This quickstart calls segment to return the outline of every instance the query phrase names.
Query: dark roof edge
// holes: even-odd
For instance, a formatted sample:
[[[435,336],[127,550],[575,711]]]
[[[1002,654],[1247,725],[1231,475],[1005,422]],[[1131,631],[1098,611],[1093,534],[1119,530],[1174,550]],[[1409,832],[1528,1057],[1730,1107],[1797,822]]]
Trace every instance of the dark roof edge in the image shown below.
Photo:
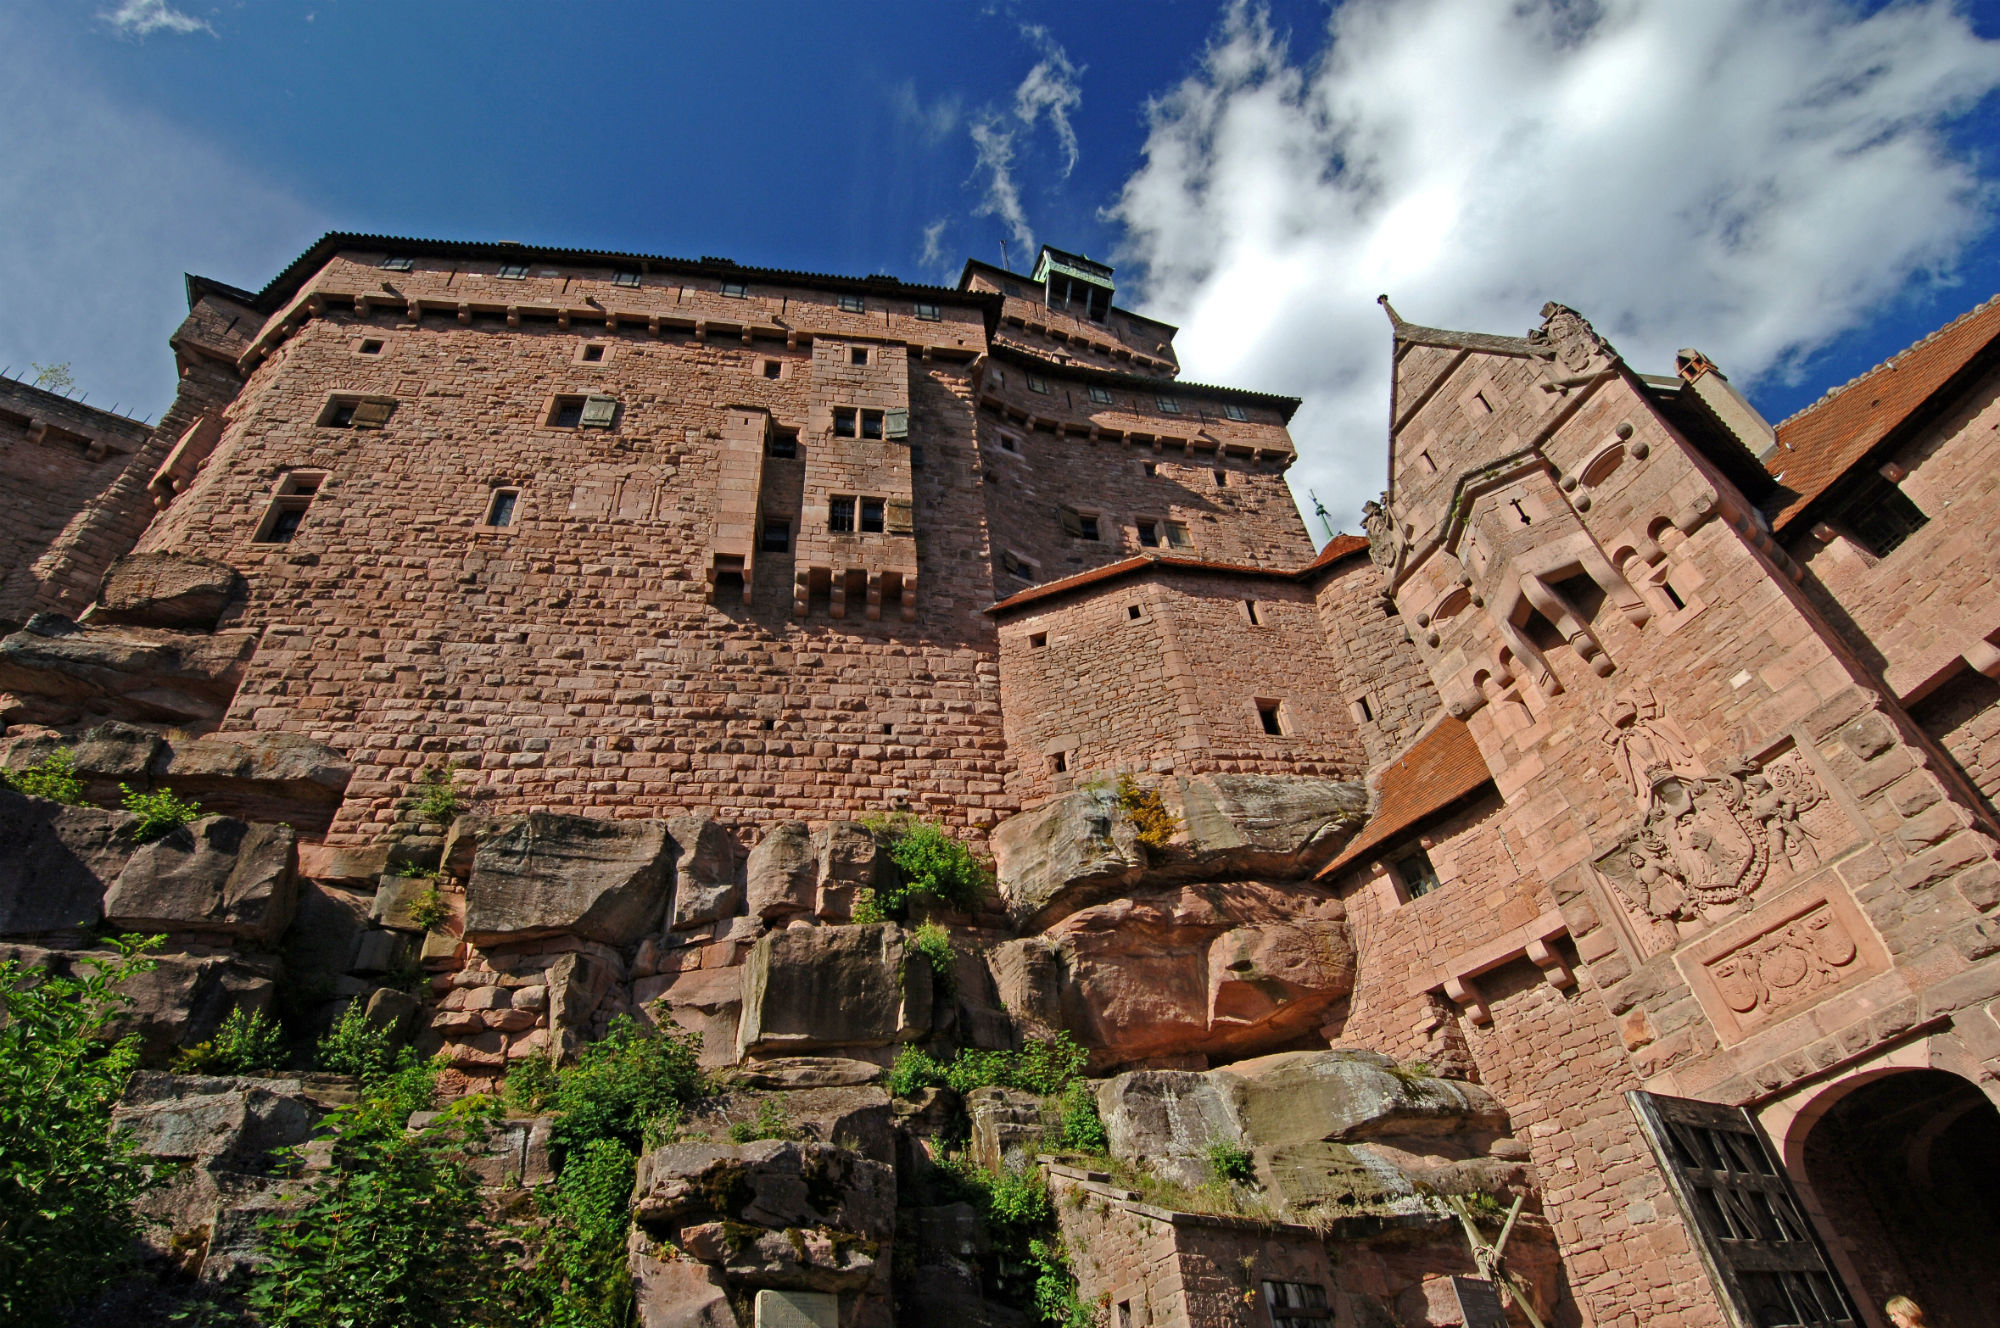
[[[1025,589],[992,604],[982,611],[991,616],[999,617],[1030,605],[1085,592],[1098,586],[1158,571],[1179,572],[1228,577],[1249,577],[1302,584],[1312,582],[1354,554],[1365,552],[1368,546],[1364,538],[1355,546],[1336,550],[1332,547],[1342,539],[1360,539],[1352,536],[1338,536],[1317,558],[1302,567],[1285,569],[1158,554],[1140,554]]]
[[[1181,379],[1129,373],[1086,365],[1059,362],[1017,348],[996,343],[989,351],[990,357],[1025,367],[1036,367],[1085,382],[1099,382],[1146,389],[1161,394],[1183,391],[1260,404],[1281,410],[1288,425],[1302,402],[1301,398],[1217,385],[1197,383]]]
[[[214,279],[190,273],[184,273],[188,308],[192,310],[203,294],[215,294],[236,303],[255,308],[258,298],[256,294]]]
[[[959,278],[958,288],[962,290],[974,269],[981,269],[1001,277],[1012,278],[1033,285],[1032,278],[1026,274],[1017,272],[974,258],[967,258]],[[1111,307],[1112,311],[1177,334],[1179,326],[1114,303]]]
[[[150,432],[153,426],[146,421],[104,408],[91,406],[80,400],[9,375],[0,375],[0,383],[11,389],[46,401],[51,409],[70,411],[111,422],[143,432]]]
[[[328,231],[252,298],[253,306],[266,313],[275,311],[293,296],[306,280],[340,250],[354,248],[381,249],[410,256],[515,258],[524,256],[562,262],[647,267],[688,275],[739,276],[771,284],[798,285],[861,293],[891,292],[909,297],[926,297],[987,308],[989,321],[997,316],[999,296],[983,292],[967,292],[954,287],[921,285],[886,276],[856,277],[749,266],[718,258],[688,259],[614,251],[587,250],[506,242],[438,240]],[[210,283],[220,290],[223,283]]]

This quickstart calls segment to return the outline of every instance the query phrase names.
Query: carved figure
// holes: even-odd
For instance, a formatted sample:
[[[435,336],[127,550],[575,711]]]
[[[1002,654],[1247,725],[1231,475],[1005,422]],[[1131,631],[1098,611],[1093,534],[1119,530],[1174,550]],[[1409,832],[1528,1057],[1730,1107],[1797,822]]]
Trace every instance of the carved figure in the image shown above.
[[[1740,1016],[1755,1014],[1760,1020],[1842,982],[1860,954],[1855,941],[1831,906],[1822,901],[1810,910],[1767,933],[1753,938],[1707,964],[1708,974],[1727,1005]]]
[[[1686,737],[1677,724],[1665,715],[1652,690],[1642,687],[1622,691],[1602,712],[1608,726],[1605,736],[1619,770],[1641,803],[1649,802],[1658,778],[1667,774],[1698,777],[1706,773],[1697,760]]]
[[[1610,353],[1610,349],[1586,319],[1574,310],[1551,301],[1542,308],[1543,325],[1529,333],[1528,341],[1545,346],[1552,350],[1557,363],[1571,374],[1583,373],[1597,356]]]
[[[1385,491],[1378,499],[1364,503],[1362,522],[1370,541],[1370,558],[1374,564],[1385,571],[1391,571],[1397,565],[1403,551],[1403,542],[1393,517],[1387,506],[1387,495]]]

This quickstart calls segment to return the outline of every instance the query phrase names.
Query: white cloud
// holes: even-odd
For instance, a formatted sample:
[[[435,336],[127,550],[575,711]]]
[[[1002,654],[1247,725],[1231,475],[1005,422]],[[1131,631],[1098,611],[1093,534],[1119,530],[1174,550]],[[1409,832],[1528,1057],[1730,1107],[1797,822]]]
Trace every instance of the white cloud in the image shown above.
[[[1962,248],[1990,224],[1994,190],[1942,140],[1939,125],[2000,85],[2000,42],[1981,41],[1947,0],[1893,5],[1862,18],[1838,0],[1605,0],[1588,8],[1564,0],[1349,0],[1334,12],[1321,49],[1298,61],[1256,9],[1229,10],[1196,72],[1151,106],[1144,164],[1130,177],[1114,210],[1148,310],[1182,325],[1178,346],[1188,377],[1300,394],[1294,491],[1316,488],[1338,521],[1354,528],[1360,503],[1383,486],[1389,339],[1374,295],[1386,290],[1411,322],[1520,334],[1548,298],[1578,307],[1641,370],[1669,372],[1676,347],[1698,344],[1741,384],[1787,370],[1924,273],[1945,277]]]
[[[31,362],[71,361],[79,392],[87,391],[91,405],[118,405],[130,414],[158,413],[172,398],[176,369],[167,340],[187,312],[181,273],[191,271],[253,288],[262,285],[324,229],[321,219],[300,202],[213,147],[160,118],[118,104],[78,72],[73,59],[43,39],[20,14],[0,17],[0,182],[0,350],[0,362],[20,372]]]
[[[891,89],[892,103],[900,119],[912,126],[927,144],[936,144],[949,135],[957,126],[961,117],[961,99],[955,95],[945,96],[930,104],[924,103],[912,81],[906,80]]]
[[[116,8],[103,12],[99,17],[125,35],[142,37],[161,30],[183,35],[205,30],[213,35],[213,29],[207,21],[176,10],[165,0],[123,0]]]
[[[1079,145],[1070,115],[1081,106],[1081,76],[1085,69],[1072,63],[1063,47],[1041,25],[1022,25],[1020,34],[1037,49],[1041,57],[1015,89],[1013,114],[1020,127],[1011,125],[1004,114],[988,106],[967,125],[976,150],[975,175],[983,171],[989,176],[985,194],[974,214],[998,216],[1024,251],[1033,251],[1034,239],[1014,172],[1018,135],[1031,134],[1040,121],[1046,117],[1065,159],[1060,178],[1068,178],[1079,158]]]
[[[924,226],[922,234],[922,248],[918,264],[927,269],[933,269],[945,262],[945,256],[942,244],[942,238],[948,226],[948,218],[940,218]]]
[[[989,179],[985,194],[974,215],[995,215],[1006,225],[1015,241],[1025,250],[1033,249],[1033,238],[1012,172],[1014,136],[998,115],[989,111],[974,119],[968,128],[976,150],[975,173],[982,170],[988,173]]]

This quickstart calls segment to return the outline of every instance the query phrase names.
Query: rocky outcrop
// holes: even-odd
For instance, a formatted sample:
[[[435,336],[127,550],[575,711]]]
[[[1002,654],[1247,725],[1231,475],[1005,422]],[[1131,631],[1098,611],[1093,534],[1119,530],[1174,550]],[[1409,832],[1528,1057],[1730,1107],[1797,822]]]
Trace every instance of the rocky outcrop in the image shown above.
[[[1074,912],[1041,936],[1004,944],[993,951],[991,967],[1002,1003],[1028,1028],[1066,1028],[1093,1052],[1093,1063],[1106,1068],[1160,1057],[1250,1053],[1282,1047],[1316,1031],[1331,1004],[1354,989],[1355,956],[1340,902],[1310,887],[1246,881],[1155,888]]]
[[[212,630],[230,602],[242,597],[247,588],[244,578],[226,563],[187,554],[154,552],[124,555],[113,562],[106,573],[89,616],[91,622],[187,630]]]
[[[193,822],[136,850],[104,897],[104,915],[111,926],[128,931],[198,932],[233,938],[255,948],[274,946],[292,920],[297,906],[296,834],[289,826],[249,823],[229,817],[211,816]]]
[[[194,634],[136,626],[82,626],[50,614],[37,614],[23,630],[0,639],[0,721],[64,725],[90,717],[141,723],[183,724],[221,719],[258,640],[252,632]]]
[[[933,1028],[933,974],[926,962],[908,962],[904,931],[894,923],[832,927],[794,926],[765,936],[752,947],[745,972],[739,1054],[750,1057],[785,1056],[836,1048],[880,1048],[922,1037]]]
[[[629,946],[659,929],[666,913],[673,846],[662,821],[613,821],[533,812],[493,827],[478,838],[466,889],[465,939],[475,945],[492,945],[566,934],[613,947]]]
[[[640,979],[633,984],[633,1000],[646,1017],[658,1022],[670,1023],[701,1036],[701,1064],[712,1069],[736,1062],[738,1030],[742,1007],[745,969],[740,965],[717,968],[697,968]]]
[[[1019,1162],[1024,1154],[1032,1155],[1041,1148],[1045,1127],[1042,1098],[1039,1094],[990,1084],[966,1094],[964,1105],[970,1124],[972,1157],[983,1169],[997,1173],[1005,1166]]]
[[[156,778],[182,795],[198,797],[206,808],[252,819],[285,820],[304,829],[320,830],[330,822],[355,771],[351,762],[334,748],[300,734],[276,733],[213,734],[190,742],[174,742],[162,768],[156,764]]]
[[[724,827],[707,818],[688,816],[668,820],[667,832],[675,847],[673,904],[670,929],[684,930],[736,914],[743,902],[743,886],[740,880],[740,856],[737,843]]]
[[[812,913],[817,899],[819,863],[809,827],[803,822],[785,822],[771,829],[751,850],[746,867],[746,903],[748,915],[765,923],[780,922],[791,916]]]
[[[1184,826],[1169,843],[1153,846],[1141,842],[1131,811],[1111,785],[1085,787],[1000,823],[992,835],[1000,891],[1011,921],[1022,930],[1039,930],[1078,910],[1129,891],[1159,884],[1249,878],[1298,879],[1326,864],[1366,818],[1367,793],[1359,783],[1302,777],[1214,774],[1183,779],[1157,791],[1165,802],[1177,804]]]
[[[0,935],[31,936],[90,927],[101,919],[106,885],[123,871],[135,848],[131,835],[138,819],[128,813],[65,805],[0,788]]]

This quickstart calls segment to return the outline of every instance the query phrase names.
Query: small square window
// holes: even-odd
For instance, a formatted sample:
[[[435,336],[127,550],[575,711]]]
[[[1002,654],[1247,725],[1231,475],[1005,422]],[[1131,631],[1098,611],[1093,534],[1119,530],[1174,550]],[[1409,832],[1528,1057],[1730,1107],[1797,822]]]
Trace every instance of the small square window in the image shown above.
[[[414,259],[406,256],[390,256],[383,259],[380,265],[381,269],[390,271],[405,272],[412,271],[414,267]]]
[[[1159,524],[1152,521],[1140,521],[1137,526],[1137,533],[1140,544],[1144,547],[1158,547],[1160,543]]]
[[[999,435],[999,443],[1002,450],[1011,453],[1018,453],[1020,449],[1019,440],[1011,435],[1003,433]]]
[[[1088,389],[1089,401],[1098,404],[1112,404],[1114,400],[1112,394],[1107,388],[1092,384]]]
[[[776,518],[767,518],[762,527],[760,543],[760,549],[765,552],[783,553],[790,551],[790,524],[788,520]]]
[[[832,532],[841,533],[853,533],[855,526],[855,499],[851,497],[837,497],[830,498],[829,503],[828,530]]]
[[[1099,518],[1093,514],[1080,514],[1080,526],[1079,537],[1085,540],[1095,542],[1100,540]]]
[[[1286,736],[1287,728],[1281,702],[1273,700],[1259,700],[1255,704],[1262,731],[1270,736]]]
[[[1048,394],[1050,390],[1046,380],[1037,375],[1028,374],[1025,379],[1027,387],[1032,391],[1039,394]]]
[[[855,313],[861,313],[866,311],[865,300],[859,295],[839,295],[837,299],[838,308],[844,312]]]
[[[1147,476],[1156,476],[1158,472],[1157,464],[1152,462],[1142,462],[1143,473]]]
[[[882,439],[884,435],[884,412],[879,410],[865,410],[860,411],[860,436],[865,439]]]
[[[1028,636],[1028,643],[1031,649],[1040,649],[1047,646],[1047,633],[1035,633]]]
[[[861,498],[860,503],[860,530],[865,533],[882,533],[884,529],[884,501],[879,498]]]
[[[1403,889],[1406,898],[1413,899],[1420,897],[1436,889],[1440,882],[1433,865],[1423,848],[1417,847],[1392,861],[1391,866]]]
[[[514,488],[494,489],[489,504],[485,522],[486,526],[498,528],[511,526],[514,522],[518,504],[519,493]]]
[[[334,428],[351,428],[353,424],[356,402],[336,402],[322,419],[322,426]]]
[[[833,412],[833,434],[837,437],[858,437],[857,424],[858,411],[851,407],[834,407]]]
[[[934,303],[917,302],[915,306],[915,317],[921,321],[941,321],[941,311],[939,306]]]
[[[564,396],[556,398],[548,423],[551,427],[562,428],[580,428],[586,399],[580,396]]]
[[[601,363],[605,358],[606,347],[602,344],[596,343],[585,344],[581,349],[581,361],[587,363]]]
[[[762,376],[769,380],[776,380],[782,378],[782,362],[775,359],[764,359],[761,366]]]
[[[498,274],[502,279],[521,280],[528,276],[529,268],[527,264],[501,264]]]
[[[1158,408],[1161,412],[1171,414],[1180,414],[1182,408],[1176,399],[1165,396],[1157,396],[1156,400]]]
[[[634,288],[641,286],[641,274],[635,271],[619,271],[615,273],[612,280],[615,286]]]
[[[372,356],[381,355],[386,345],[381,339],[370,338],[361,340],[357,348],[359,354]]]
[[[1063,773],[1067,771],[1067,753],[1058,751],[1051,754],[1050,759],[1051,768],[1053,773]]]
[[[1357,720],[1364,723],[1373,722],[1374,716],[1371,704],[1368,697],[1364,695],[1357,698],[1354,703],[1354,715]]]
[[[747,284],[741,281],[726,280],[721,283],[721,295],[732,298],[747,298]]]
[[[1133,621],[1140,620],[1143,616],[1143,609],[1137,604],[1127,605],[1126,611],[1127,619]]]
[[[859,366],[866,366],[869,362],[869,353],[867,347],[850,347],[850,363]]]
[[[1224,403],[1223,411],[1226,418],[1233,421],[1242,422],[1247,422],[1247,412],[1239,405],[1232,403]]]
[[[795,459],[797,455],[797,434],[795,430],[775,429],[767,436],[766,455],[776,459]]]

